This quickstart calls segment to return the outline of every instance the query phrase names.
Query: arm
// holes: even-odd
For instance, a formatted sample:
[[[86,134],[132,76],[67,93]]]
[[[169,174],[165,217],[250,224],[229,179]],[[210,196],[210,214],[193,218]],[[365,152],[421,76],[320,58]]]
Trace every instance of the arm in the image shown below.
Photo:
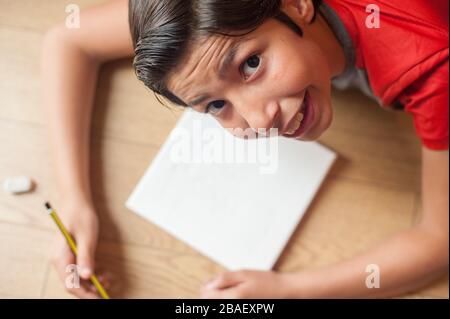
[[[131,56],[133,51],[128,24],[128,0],[117,0],[82,12],[80,16],[81,27],[77,29],[67,29],[63,24],[56,26],[46,33],[42,46],[41,68],[44,104],[47,114],[49,134],[61,202],[60,209],[62,219],[77,241],[79,253],[76,263],[87,271],[81,273],[82,278],[88,278],[94,267],[94,257],[98,231],[98,222],[92,203],[89,179],[89,127],[98,72],[101,64],[114,59]],[[74,257],[60,235],[57,241],[57,248],[53,261],[62,279],[66,277],[65,266],[75,263]],[[70,291],[80,297],[94,297],[92,293],[85,289],[79,289]]]
[[[293,274],[277,274],[273,272],[261,272],[243,271],[225,274],[216,279],[203,289],[203,296],[210,298],[235,297],[253,297],[328,298],[377,297],[386,297],[408,292],[416,289],[430,282],[443,274],[448,270],[449,238],[449,160],[448,151],[433,151],[423,148],[422,153],[422,200],[423,208],[422,217],[419,223],[410,229],[401,232],[371,250],[345,261],[329,266]],[[369,274],[365,272],[367,265],[375,264],[379,266],[380,274],[380,288],[374,288],[370,289],[366,287],[366,279]]]
[[[90,119],[98,71],[101,64],[110,60],[133,55],[131,39],[129,32],[127,15],[128,11],[126,0],[119,0],[86,11],[81,13],[81,29],[68,29],[63,25],[56,26],[46,34],[43,43],[42,58],[41,62],[44,104],[47,112],[50,135],[54,155],[59,187],[64,198],[75,195],[90,200],[90,196],[87,161],[88,157],[88,143]]]
[[[305,295],[315,297],[385,297],[404,293],[418,288],[442,275],[448,269],[449,237],[449,178],[449,162],[448,151],[432,151],[422,147],[422,217],[419,223],[412,228],[398,234],[377,247],[350,260],[323,269],[297,274],[299,296]],[[365,285],[365,278],[369,275],[365,271],[366,266],[370,264],[377,264],[380,269],[381,280],[379,289],[368,289]]]
[[[330,267],[297,275],[298,282],[301,287],[297,292],[301,295],[309,295],[311,291],[315,291],[319,297],[386,297],[408,292],[416,289],[430,282],[445,273],[448,269],[449,237],[449,178],[449,162],[448,151],[433,151],[423,148],[422,153],[422,214],[420,222],[412,228],[398,234],[377,247],[366,253],[349,260]],[[381,280],[379,289],[367,289],[365,285],[365,278],[369,275],[365,271],[365,267],[370,264],[377,264],[380,269]]]

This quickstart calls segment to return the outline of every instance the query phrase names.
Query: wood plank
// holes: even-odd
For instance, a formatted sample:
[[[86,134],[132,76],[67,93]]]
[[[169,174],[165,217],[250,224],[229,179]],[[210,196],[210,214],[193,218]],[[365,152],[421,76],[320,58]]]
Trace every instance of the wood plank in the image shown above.
[[[427,299],[431,298],[448,299],[449,297],[449,274],[447,274],[438,279],[434,282],[420,289],[415,292],[410,294],[406,294],[403,298],[418,298],[423,299],[427,298]]]
[[[51,234],[47,231],[42,230],[22,225],[0,222],[0,255],[2,259],[0,266],[0,295],[4,295],[8,298],[39,298],[41,294],[41,290],[46,280],[46,272],[50,250],[48,248],[51,242]]]
[[[401,113],[385,111],[366,98],[352,91],[346,93],[335,91],[333,95],[333,102],[335,106],[335,120],[330,128],[319,141],[337,151],[340,156],[330,175],[342,176],[379,183],[394,185],[410,190],[420,191],[420,144],[415,135],[410,116]],[[105,66],[100,76],[92,125],[94,138],[106,137],[155,146],[161,145],[179,117],[181,109],[170,110],[159,104],[152,94],[137,81],[130,65],[130,60],[115,61]],[[39,105],[38,70],[36,57],[41,40],[36,35],[17,31],[2,31],[4,41],[0,41],[6,48],[5,53],[9,61],[6,66],[5,81],[1,81],[2,91],[6,92],[5,103],[16,107],[0,108],[0,118],[45,124],[45,114]],[[31,50],[21,51],[20,46],[24,42],[31,46]],[[6,44],[10,38],[19,39],[11,44]],[[7,80],[14,77],[16,81]]]
[[[105,65],[102,69],[99,79],[92,126],[94,137],[115,137],[119,139],[146,144],[161,145],[181,114],[181,108],[175,109],[169,109],[161,105],[156,99],[137,79],[131,66],[131,60],[120,60]],[[42,35],[33,32],[8,28],[0,29],[0,47],[3,57],[0,61],[0,90],[2,94],[2,104],[9,106],[0,108],[0,119],[7,119],[46,125],[46,114],[42,105],[41,92],[39,59],[41,52]],[[126,123],[133,123],[133,125],[123,125]]]
[[[406,142],[413,142],[417,140],[413,125],[412,116],[405,112],[381,107],[374,101],[366,96],[361,92],[355,89],[341,90],[333,89],[332,94],[333,107],[335,111],[333,127],[343,131],[350,131],[356,135],[362,134],[383,140],[390,139],[402,139]]]
[[[2,57],[0,61],[0,90],[2,93],[2,107],[0,109],[0,119],[13,119],[36,123],[44,123],[45,118],[39,94],[40,87],[39,68],[39,60],[42,35],[31,31],[11,29],[3,26],[0,30],[0,50]]]
[[[32,192],[18,195],[9,194],[4,191],[0,191],[0,209],[2,213],[0,216],[0,221],[5,221],[43,228],[49,228],[51,222],[48,218],[43,205],[46,200],[51,200],[55,197],[56,191],[56,186],[52,174],[52,168],[51,161],[47,153],[48,152],[47,141],[44,128],[38,125],[6,120],[0,120],[0,143],[2,147],[0,158],[0,180],[3,182],[7,178],[25,175],[31,177],[35,183],[35,187]]]
[[[323,144],[335,150],[339,155],[336,165],[332,169],[329,175],[340,176],[365,181],[369,181],[379,184],[397,185],[402,189],[420,192],[421,145],[415,133],[411,116],[402,112],[385,110],[359,92],[354,90],[345,91],[333,90],[334,120],[329,130],[324,134],[320,140]]]
[[[101,70],[95,103],[91,149],[92,185],[101,228],[98,256],[99,266],[109,270],[117,280],[112,294],[116,297],[156,298],[167,297],[196,297],[201,283],[224,269],[188,246],[125,208],[124,203],[180,116],[180,109],[167,109],[136,79],[129,59],[106,64]],[[338,152],[338,160],[282,255],[276,268],[281,271],[295,271],[329,264],[349,257],[410,226],[420,213],[420,144],[415,135],[411,117],[403,113],[383,110],[359,92],[350,90],[346,92],[334,91],[332,97],[335,113],[334,123],[319,141]],[[42,210],[42,202],[49,199],[58,207],[57,188],[52,170],[53,164],[48,155],[49,147],[46,136],[46,117],[41,104],[39,66],[40,47],[44,31],[67,16],[63,8],[71,1],[43,0],[38,3],[30,0],[17,1],[3,0],[0,12],[0,70],[0,90],[2,97],[0,112],[0,179],[18,175],[29,175],[39,183],[34,193],[15,196],[0,192],[0,235],[3,243],[0,247],[0,254],[7,262],[0,275],[4,289],[0,288],[0,296],[5,298],[68,297],[54,271],[49,265],[47,250],[56,234],[54,226]],[[434,283],[402,298],[448,298],[448,274]],[[83,8],[103,0],[76,2]]]
[[[164,247],[186,251],[187,246],[178,241],[174,241],[171,236],[161,231],[155,226],[144,222],[142,218],[130,212],[124,207],[124,203],[147,168],[149,158],[153,158],[157,152],[157,148],[145,145],[126,143],[112,139],[105,138],[102,140],[93,141],[91,146],[92,152],[92,186],[94,199],[101,224],[101,240],[118,242],[120,241],[139,244],[146,244],[163,243]],[[0,156],[0,180],[4,180],[9,177],[23,175],[30,176],[38,185],[32,193],[13,195],[0,191],[0,221],[5,221],[22,224],[49,230],[53,230],[54,226],[46,214],[43,205],[45,201],[50,200],[57,211],[61,204],[54,175],[52,159],[48,155],[49,148],[47,144],[45,128],[37,124],[0,120],[0,129],[4,134],[0,134],[0,142],[3,146],[4,156]]]
[[[381,140],[361,135],[356,135],[335,129],[337,130],[331,130],[320,140],[324,145],[334,150],[338,153],[337,161],[330,171],[331,176],[348,178],[361,181],[370,182],[379,185],[395,186],[400,189],[409,191],[420,192],[420,164],[421,166],[420,153],[421,149],[419,144],[404,144],[401,140],[395,139]]]
[[[4,26],[27,29],[39,32],[43,32],[54,25],[65,21],[65,20],[68,15],[65,11],[67,5],[75,3],[74,1],[66,0],[39,0],[41,1],[25,0],[18,1],[10,0],[2,0],[0,14],[0,24],[3,28]],[[76,3],[82,10],[91,6],[105,2],[110,0],[77,0]]]
[[[193,251],[184,253],[147,246],[124,244],[106,243],[99,246],[98,269],[107,272],[111,279],[113,285],[108,291],[113,298],[194,298],[199,296],[200,287],[215,274],[225,270],[208,259]],[[71,298],[64,288],[53,268],[49,276],[44,293],[44,298]]]
[[[336,178],[329,176],[315,198],[280,259],[277,267],[282,271],[299,271],[306,268],[317,267],[331,264],[350,257],[380,242],[396,232],[410,227],[412,223],[414,203],[414,194],[409,192],[371,184]]]

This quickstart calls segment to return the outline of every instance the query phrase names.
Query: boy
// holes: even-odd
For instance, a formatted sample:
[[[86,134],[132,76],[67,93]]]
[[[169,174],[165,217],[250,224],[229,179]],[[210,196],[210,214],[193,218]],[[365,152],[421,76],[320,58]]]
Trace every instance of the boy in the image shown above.
[[[129,32],[127,20],[127,1],[119,0],[88,11],[82,15],[83,27],[72,33],[59,26],[48,33],[44,44],[43,63],[45,91],[59,179],[64,200],[65,221],[79,244],[78,264],[82,267],[82,278],[88,278],[94,267],[94,254],[98,231],[98,221],[93,210],[88,181],[87,150],[88,125],[96,73],[100,64],[111,59],[135,55],[134,64],[138,78],[149,88],[177,104],[213,115],[226,128],[276,129],[284,136],[301,140],[317,140],[329,126],[333,115],[330,96],[331,82],[338,88],[357,86],[384,107],[400,107],[413,115],[416,132],[422,143],[422,218],[417,225],[396,235],[373,249],[340,263],[322,268],[287,274],[246,270],[224,274],[206,284],[201,293],[204,298],[219,298],[386,297],[415,289],[445,272],[448,267],[448,4],[438,0],[430,4],[411,0],[406,7],[395,2],[343,0],[313,1],[309,0],[207,1],[153,1],[133,0],[129,1]],[[384,282],[380,289],[367,289],[365,267],[377,263]],[[62,242],[54,263],[63,278],[65,265],[75,260]],[[87,287],[72,292],[81,297],[96,297]],[[88,93],[79,97],[79,91]]]

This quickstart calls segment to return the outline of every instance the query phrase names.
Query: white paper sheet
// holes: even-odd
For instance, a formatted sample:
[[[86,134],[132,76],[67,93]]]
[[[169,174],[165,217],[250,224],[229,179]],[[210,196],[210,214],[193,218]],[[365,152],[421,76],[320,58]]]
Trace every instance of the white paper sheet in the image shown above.
[[[252,140],[244,140],[236,138],[222,128],[212,117],[190,111],[186,111],[127,201],[126,206],[131,210],[152,222],[230,270],[247,269],[270,270],[273,266],[308,207],[336,157],[334,152],[315,142],[303,142],[282,137],[271,137],[277,140],[277,147],[268,147],[265,140],[266,150],[272,160],[271,164],[261,156],[256,158],[260,161],[253,162],[244,155],[244,163],[232,163],[225,160],[226,154],[216,155],[211,163],[204,163],[205,146],[214,142],[221,145],[227,142],[236,144],[231,150],[238,154],[238,149],[249,152],[249,148],[258,146],[262,139]],[[222,142],[212,139],[210,134],[205,136],[205,131],[212,130],[225,132]],[[181,150],[195,150],[189,159],[179,156]],[[181,132],[190,132],[191,140],[183,139]],[[221,159],[224,163],[216,163]]]

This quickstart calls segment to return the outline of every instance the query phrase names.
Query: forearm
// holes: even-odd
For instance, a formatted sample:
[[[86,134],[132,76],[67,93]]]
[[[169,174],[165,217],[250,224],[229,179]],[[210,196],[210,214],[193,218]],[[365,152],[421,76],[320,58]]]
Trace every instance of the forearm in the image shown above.
[[[89,181],[89,132],[92,107],[99,65],[96,61],[65,39],[63,34],[56,32],[48,34],[45,38],[43,45],[41,66],[42,70],[43,100],[46,112],[54,162],[59,190],[63,197],[71,196],[91,200]]]
[[[439,237],[418,226],[397,234],[380,245],[366,252],[340,263],[319,269],[309,270],[293,275],[293,288],[290,293],[293,298],[345,298],[388,297],[411,291],[425,285],[444,273],[448,268],[448,236]],[[366,271],[366,267],[373,264],[378,265],[380,272],[380,287],[369,289],[366,285],[366,278],[371,274]]]

